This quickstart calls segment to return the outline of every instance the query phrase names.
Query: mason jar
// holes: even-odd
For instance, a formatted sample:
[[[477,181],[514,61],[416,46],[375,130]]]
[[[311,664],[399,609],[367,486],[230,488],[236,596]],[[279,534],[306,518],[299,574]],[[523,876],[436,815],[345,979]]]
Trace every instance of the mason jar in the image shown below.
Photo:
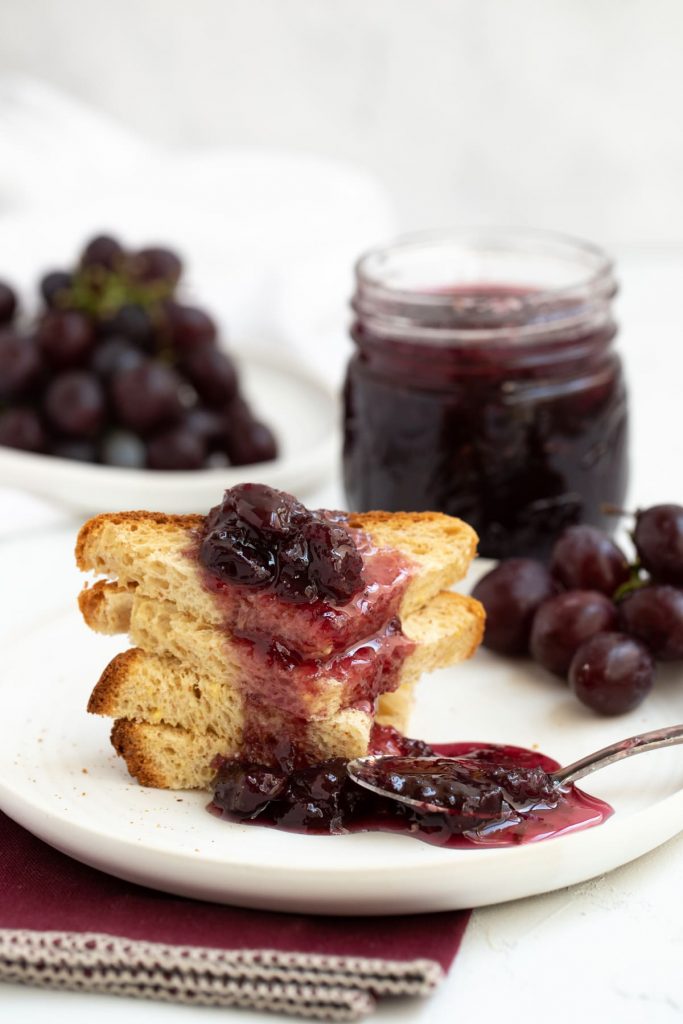
[[[349,507],[354,510],[440,511],[465,519],[480,534],[480,553],[488,557],[545,556],[564,527],[583,521],[611,531],[614,520],[605,513],[605,504],[622,505],[627,484],[627,401],[613,315],[616,286],[612,262],[600,248],[578,239],[541,231],[482,229],[416,235],[366,253],[357,264],[351,335],[355,344],[345,383],[344,479]]]

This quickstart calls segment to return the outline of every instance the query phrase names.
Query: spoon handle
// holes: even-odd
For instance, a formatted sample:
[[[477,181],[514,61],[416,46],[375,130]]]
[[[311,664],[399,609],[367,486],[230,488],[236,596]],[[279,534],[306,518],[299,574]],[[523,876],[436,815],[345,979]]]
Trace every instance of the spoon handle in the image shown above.
[[[615,743],[555,771],[550,775],[554,782],[561,785],[571,783],[599,769],[633,755],[647,751],[683,743],[683,725],[677,725],[640,734]]]

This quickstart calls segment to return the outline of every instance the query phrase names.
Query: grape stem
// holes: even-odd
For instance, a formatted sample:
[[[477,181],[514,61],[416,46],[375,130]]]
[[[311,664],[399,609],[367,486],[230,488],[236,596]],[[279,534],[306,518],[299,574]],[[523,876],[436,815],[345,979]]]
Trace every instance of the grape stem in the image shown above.
[[[631,593],[648,585],[649,580],[645,578],[641,575],[641,566],[639,560],[630,565],[630,578],[624,583],[619,586],[612,596],[612,600],[617,603]]]

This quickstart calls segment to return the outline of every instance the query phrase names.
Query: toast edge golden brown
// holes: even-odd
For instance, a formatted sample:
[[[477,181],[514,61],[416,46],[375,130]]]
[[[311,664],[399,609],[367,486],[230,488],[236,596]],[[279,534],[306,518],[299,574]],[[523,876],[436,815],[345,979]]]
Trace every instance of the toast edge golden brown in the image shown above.
[[[140,785],[153,788],[168,789],[177,788],[169,783],[174,781],[163,769],[161,763],[150,756],[149,744],[145,738],[145,733],[136,727],[136,723],[125,720],[116,720],[113,725],[110,736],[111,743],[118,756],[124,760],[129,773]],[[200,788],[193,786],[189,786],[185,788]]]
[[[85,572],[93,570],[97,571],[97,565],[93,563],[94,553],[92,549],[103,527],[109,524],[133,527],[137,524],[153,525],[161,529],[180,529],[189,531],[201,529],[206,517],[200,514],[191,514],[177,515],[139,510],[110,513],[101,513],[86,521],[78,532],[75,549],[76,564],[80,570]]]
[[[427,512],[395,512],[372,511],[364,513],[349,513],[348,524],[369,534],[376,546],[400,551],[417,562],[418,566],[435,554],[440,563],[444,561],[444,544],[449,545],[450,565],[444,566],[452,584],[463,577],[476,553],[478,538],[474,530],[461,520],[441,513]],[[201,529],[205,520],[204,516],[197,514],[177,515],[140,511],[99,514],[82,525],[77,537],[75,552],[77,566],[83,571],[107,571],[103,554],[96,551],[97,539],[107,525],[120,525],[133,532],[137,526],[151,526],[174,535],[180,530],[190,533]]]
[[[121,587],[117,584],[104,580],[98,580],[93,585],[84,587],[78,596],[78,606],[84,620],[90,629],[104,635],[112,635],[123,634],[129,631],[131,615],[135,594],[134,588]]]
[[[348,513],[348,525],[369,534],[378,547],[396,548],[418,559],[434,554],[435,547],[440,547],[446,542],[452,543],[458,554],[458,565],[464,565],[463,576],[477,552],[478,536],[471,526],[459,518],[438,512],[390,512],[373,510],[365,513]],[[396,541],[401,537],[406,547]],[[420,532],[413,533],[414,528]]]

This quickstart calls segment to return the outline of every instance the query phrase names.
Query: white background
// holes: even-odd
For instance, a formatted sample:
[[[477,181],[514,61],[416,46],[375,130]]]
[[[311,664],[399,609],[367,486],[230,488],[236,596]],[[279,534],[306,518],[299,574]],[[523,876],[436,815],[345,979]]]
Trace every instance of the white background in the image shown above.
[[[680,125],[683,88],[683,3],[675,0],[306,0],[2,0],[0,7],[0,68],[40,76],[107,110],[152,139],[178,146],[223,144],[291,148],[360,162],[376,173],[397,202],[401,224],[408,229],[458,223],[516,223],[567,230],[610,245],[683,243],[683,132]]]

